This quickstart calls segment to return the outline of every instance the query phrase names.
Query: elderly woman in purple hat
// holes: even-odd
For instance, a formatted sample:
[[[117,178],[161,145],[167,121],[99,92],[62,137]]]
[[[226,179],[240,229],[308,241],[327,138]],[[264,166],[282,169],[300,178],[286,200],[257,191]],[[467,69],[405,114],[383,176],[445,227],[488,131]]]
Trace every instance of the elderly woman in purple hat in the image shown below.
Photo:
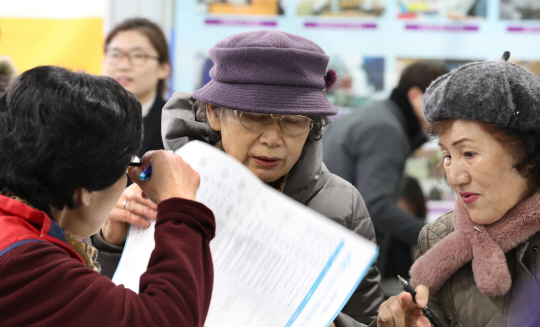
[[[411,269],[411,284],[416,287],[416,304],[408,292],[392,297],[381,305],[376,326],[394,327],[415,326],[539,326],[538,314],[540,270],[540,78],[520,67],[507,61],[509,54],[505,53],[502,61],[470,63],[435,80],[426,91],[423,110],[442,152],[442,162],[448,182],[457,195],[455,209],[423,228],[419,238],[418,251],[419,257]],[[420,309],[427,304],[438,323],[428,321]]]
[[[215,145],[242,163],[264,182],[296,200],[369,239],[375,241],[374,229],[365,205],[358,191],[350,184],[336,175],[331,174],[322,162],[322,145],[320,141],[323,128],[330,122],[327,116],[337,114],[337,108],[330,104],[324,93],[324,89],[330,87],[336,80],[335,72],[326,70],[329,58],[318,45],[302,37],[279,31],[257,31],[233,35],[217,43],[209,52],[215,66],[210,70],[211,82],[192,94],[176,93],[164,108],[162,118],[162,130],[165,147],[173,151],[192,139],[202,140]],[[373,265],[334,323],[337,326],[361,326],[373,320],[383,297],[378,270]],[[148,208],[138,195],[122,197],[118,203],[119,207],[128,200],[124,221],[144,224]],[[115,220],[110,218],[109,225],[102,232],[103,243],[102,252],[112,260],[114,256],[115,244],[123,244],[126,233],[114,232]]]

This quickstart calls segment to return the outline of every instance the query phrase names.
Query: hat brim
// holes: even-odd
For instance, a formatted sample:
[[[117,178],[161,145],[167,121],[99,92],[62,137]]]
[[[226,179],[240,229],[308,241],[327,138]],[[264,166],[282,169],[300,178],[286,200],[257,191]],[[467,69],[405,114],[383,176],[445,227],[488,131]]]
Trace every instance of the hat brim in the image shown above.
[[[316,88],[275,85],[222,83],[212,79],[208,84],[193,93],[192,96],[196,99],[202,101],[221,107],[243,111],[256,113],[277,114],[287,114],[313,116],[320,116],[335,115],[339,109],[330,103],[322,90]]]

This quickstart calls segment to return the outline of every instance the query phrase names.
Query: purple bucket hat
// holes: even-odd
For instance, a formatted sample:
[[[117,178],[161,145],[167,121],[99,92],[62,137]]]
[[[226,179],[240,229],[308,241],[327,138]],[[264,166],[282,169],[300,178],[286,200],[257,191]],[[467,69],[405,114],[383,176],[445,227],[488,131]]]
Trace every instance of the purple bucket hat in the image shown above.
[[[336,114],[338,109],[330,103],[322,90],[328,88],[337,80],[334,70],[326,71],[329,58],[317,44],[305,38],[285,32],[265,30],[241,33],[230,36],[218,42],[209,52],[215,66],[210,70],[211,81],[192,95],[195,99],[225,108],[257,113],[308,115],[316,116]]]

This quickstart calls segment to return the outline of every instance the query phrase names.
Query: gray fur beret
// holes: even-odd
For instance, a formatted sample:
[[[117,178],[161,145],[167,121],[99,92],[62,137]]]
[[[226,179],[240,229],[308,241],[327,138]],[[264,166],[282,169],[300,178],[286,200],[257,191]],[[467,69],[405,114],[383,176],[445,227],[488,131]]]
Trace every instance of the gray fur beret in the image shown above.
[[[507,62],[510,54],[506,51],[501,61],[479,62],[466,64],[451,72],[436,79],[427,89],[424,96],[424,115],[429,123],[447,119],[457,119],[472,120],[496,124],[504,128],[510,128],[525,131],[540,131],[540,78],[528,71],[517,65]]]

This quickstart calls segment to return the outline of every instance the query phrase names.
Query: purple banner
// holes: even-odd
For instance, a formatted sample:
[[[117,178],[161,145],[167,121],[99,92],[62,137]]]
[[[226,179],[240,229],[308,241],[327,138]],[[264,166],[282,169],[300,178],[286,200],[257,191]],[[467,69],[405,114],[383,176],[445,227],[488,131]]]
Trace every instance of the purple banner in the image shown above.
[[[523,32],[536,33],[540,33],[540,27],[524,27],[514,26],[510,26],[506,28],[508,32]]]
[[[479,27],[475,25],[431,25],[407,24],[404,29],[411,30],[436,31],[458,32],[465,31],[465,32],[478,31]]]
[[[206,19],[204,24],[211,25],[231,25],[252,26],[277,26],[277,21],[265,21],[243,20],[236,20],[216,19]]]
[[[373,30],[377,28],[377,24],[373,23],[363,23],[365,24],[357,23],[346,23],[338,22],[340,23],[332,22],[306,22],[305,21],[304,26],[308,28],[329,28],[352,29],[368,29]]]

